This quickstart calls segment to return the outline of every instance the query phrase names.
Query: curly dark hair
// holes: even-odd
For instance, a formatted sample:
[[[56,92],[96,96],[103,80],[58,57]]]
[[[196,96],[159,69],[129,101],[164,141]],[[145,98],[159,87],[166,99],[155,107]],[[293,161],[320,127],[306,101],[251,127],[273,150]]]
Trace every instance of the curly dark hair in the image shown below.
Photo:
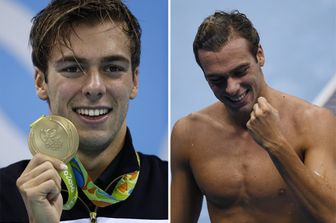
[[[202,23],[199,27],[193,43],[193,49],[196,61],[201,66],[198,55],[198,50],[202,49],[215,52],[219,50],[233,38],[237,37],[241,37],[246,39],[249,43],[250,51],[252,55],[256,57],[260,40],[259,35],[252,23],[246,16],[245,14],[241,13],[237,10],[231,12],[217,11],[212,15],[208,16]]]
[[[93,24],[109,20],[113,22],[119,22],[122,26],[123,30],[130,40],[130,47],[132,68],[133,72],[140,64],[141,44],[141,28],[138,21],[135,17],[121,0],[52,0],[47,7],[40,11],[32,20],[33,24],[31,29],[29,42],[32,48],[32,59],[34,66],[38,67],[43,73],[47,74],[47,64],[52,50],[56,43],[66,44],[67,47],[71,48],[69,40],[71,32],[75,26],[82,23],[87,24]]]

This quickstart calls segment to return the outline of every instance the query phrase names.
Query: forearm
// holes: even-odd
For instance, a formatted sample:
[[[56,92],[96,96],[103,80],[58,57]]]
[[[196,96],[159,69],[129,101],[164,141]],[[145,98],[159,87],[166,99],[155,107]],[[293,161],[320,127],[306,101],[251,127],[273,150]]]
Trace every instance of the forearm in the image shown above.
[[[304,164],[289,144],[284,141],[281,145],[274,146],[273,148],[268,148],[267,150],[276,167],[289,187],[294,193],[297,199],[306,210],[309,213],[319,222],[331,223],[336,221],[336,192],[335,187],[331,185],[332,182],[328,182],[322,177],[316,174],[306,166]]]

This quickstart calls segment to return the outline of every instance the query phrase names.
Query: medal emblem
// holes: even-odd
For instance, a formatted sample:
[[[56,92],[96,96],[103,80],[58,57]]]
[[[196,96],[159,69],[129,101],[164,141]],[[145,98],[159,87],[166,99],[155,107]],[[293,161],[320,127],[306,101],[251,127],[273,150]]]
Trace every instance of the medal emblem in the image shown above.
[[[72,122],[65,118],[60,116],[51,115],[49,116],[43,116],[30,125],[30,132],[28,142],[30,152],[34,155],[37,153],[41,153],[58,159],[66,163],[71,160],[76,153],[78,148],[79,142],[79,137],[76,129]]]

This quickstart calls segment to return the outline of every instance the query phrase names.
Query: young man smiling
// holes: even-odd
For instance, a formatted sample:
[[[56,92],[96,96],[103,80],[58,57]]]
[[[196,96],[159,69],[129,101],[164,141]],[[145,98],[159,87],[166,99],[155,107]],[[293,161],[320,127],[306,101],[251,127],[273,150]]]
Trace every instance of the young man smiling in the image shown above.
[[[79,136],[79,147],[76,160],[72,163],[77,163],[86,185],[94,186],[90,189],[79,187],[79,199],[71,210],[62,210],[67,194],[58,172],[66,170],[65,165],[62,161],[38,153],[29,161],[19,162],[1,170],[1,189],[0,222],[56,222],[68,220],[75,222],[100,220],[106,222],[116,217],[127,222],[135,222],[139,219],[164,222],[168,217],[168,176],[167,163],[154,156],[142,154],[133,148],[131,136],[126,123],[126,116],[129,100],[136,97],[138,89],[138,69],[140,61],[141,30],[138,21],[124,4],[117,0],[72,0],[66,1],[54,0],[34,18],[30,38],[32,49],[32,57],[35,68],[35,83],[37,94],[42,100],[48,101],[51,114],[65,117],[75,125]],[[115,188],[129,195],[117,203],[112,200]],[[123,180],[127,178],[135,182],[135,186],[126,185]]]
[[[330,111],[310,104],[302,100],[278,91],[268,86],[264,79],[262,68],[265,62],[263,50],[259,42],[259,35],[245,15],[237,11],[229,13],[219,11],[206,18],[200,26],[196,35],[193,46],[195,57],[212,91],[219,101],[201,110],[184,117],[175,124],[172,134],[171,152],[172,156],[172,200],[171,205],[172,223],[197,222],[201,208],[203,195],[206,197],[209,215],[212,222],[238,223],[243,222],[258,223],[262,222],[281,223],[336,222],[336,152],[335,147],[336,119]]]

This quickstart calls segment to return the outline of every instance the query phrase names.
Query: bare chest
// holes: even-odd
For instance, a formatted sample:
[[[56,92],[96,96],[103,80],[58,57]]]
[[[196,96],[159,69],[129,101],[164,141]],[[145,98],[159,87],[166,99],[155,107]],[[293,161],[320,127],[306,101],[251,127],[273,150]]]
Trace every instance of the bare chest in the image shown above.
[[[208,202],[221,209],[228,209],[235,206],[246,207],[251,207],[268,210],[270,206],[279,207],[288,205],[294,203],[293,196],[266,151],[254,142],[252,138],[247,137],[243,138],[231,135],[224,135],[220,137],[220,135],[210,131],[206,138],[199,137],[199,140],[195,142],[190,162],[193,174],[197,184],[206,197]]]

